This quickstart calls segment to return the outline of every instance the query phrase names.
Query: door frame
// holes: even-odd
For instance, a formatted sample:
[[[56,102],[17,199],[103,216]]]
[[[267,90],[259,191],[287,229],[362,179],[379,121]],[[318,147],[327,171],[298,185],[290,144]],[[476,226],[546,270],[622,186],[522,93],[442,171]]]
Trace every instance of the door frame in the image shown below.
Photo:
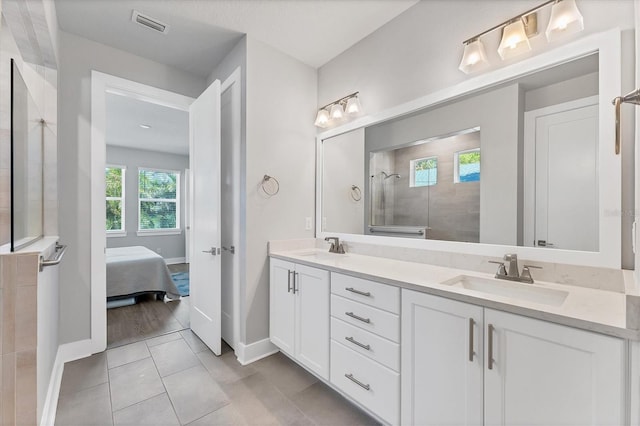
[[[240,314],[243,305],[241,295],[241,259],[245,258],[246,249],[241,232],[241,217],[241,182],[242,106],[241,67],[237,67],[221,84],[220,95],[231,89],[231,109],[232,115],[231,124],[234,129],[233,134],[233,156],[234,160],[232,165],[233,187],[233,214],[234,218],[233,225],[234,244],[236,249],[233,259],[233,324],[234,352],[238,355],[238,347],[241,343],[241,329],[244,329],[244,315]],[[225,142],[221,140],[221,144]]]
[[[91,157],[89,174],[91,182],[90,210],[91,226],[90,238],[91,292],[91,325],[90,350],[92,354],[105,351],[107,343],[106,292],[106,237],[104,225],[106,219],[105,202],[105,182],[104,169],[106,165],[106,93],[112,93],[188,112],[191,104],[196,99],[97,71],[91,70]],[[239,321],[241,316],[239,310],[234,313],[234,333],[239,336]],[[239,285],[234,281],[234,307],[239,305]],[[238,69],[236,80],[230,78],[222,86],[227,88],[231,85],[240,86],[232,83],[240,81],[240,73]],[[241,102],[239,93],[236,101]]]
[[[523,167],[523,245],[529,247],[533,247],[533,242],[535,238],[535,208],[536,190],[535,186],[536,168],[536,136],[535,134],[537,118],[590,106],[598,106],[599,100],[599,95],[594,95],[525,112],[524,117]],[[599,139],[596,154],[597,161],[600,161],[599,150],[602,142]],[[598,186],[598,199],[601,200],[601,195]]]

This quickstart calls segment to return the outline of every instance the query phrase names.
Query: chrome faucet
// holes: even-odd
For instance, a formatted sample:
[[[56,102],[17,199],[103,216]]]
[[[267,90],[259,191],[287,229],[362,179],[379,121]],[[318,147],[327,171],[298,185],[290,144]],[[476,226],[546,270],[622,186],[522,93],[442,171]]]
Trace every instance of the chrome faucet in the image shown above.
[[[526,283],[532,284],[534,281],[531,275],[530,270],[531,268],[542,269],[542,267],[530,265],[524,265],[523,267],[522,274],[519,273],[517,254],[505,254],[503,258],[504,262],[496,261],[489,261],[489,263],[494,263],[499,265],[498,270],[495,275],[495,278]],[[504,263],[508,261],[508,270]]]
[[[339,242],[339,238],[337,237],[327,237],[326,236],[325,241],[329,242],[329,241],[333,240],[329,249],[330,254],[331,253],[344,254],[345,252],[343,245]]]

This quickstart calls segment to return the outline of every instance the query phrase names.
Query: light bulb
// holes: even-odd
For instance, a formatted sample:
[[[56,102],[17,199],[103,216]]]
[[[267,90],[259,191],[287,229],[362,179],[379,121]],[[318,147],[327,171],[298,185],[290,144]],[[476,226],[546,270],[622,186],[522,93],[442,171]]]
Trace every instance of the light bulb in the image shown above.
[[[486,55],[484,47],[481,41],[477,39],[465,45],[464,50],[463,57],[459,66],[460,70],[468,74],[484,68],[489,65]]]
[[[314,125],[318,127],[319,127],[323,128],[327,126],[329,122],[329,113],[326,109],[322,109],[318,111]]]
[[[550,21],[545,32],[546,37],[548,41],[552,41],[558,37],[582,31],[584,28],[584,20],[576,5],[575,0],[563,0],[556,3],[552,6]]]
[[[353,97],[348,99],[345,109],[347,114],[354,116],[362,113],[362,107],[360,103],[359,98],[356,96]]]
[[[498,53],[503,60],[527,52],[531,50],[531,46],[525,30],[524,24],[521,18],[505,27],[504,26],[501,42],[498,48]]]
[[[337,120],[341,120],[344,116],[344,111],[342,105],[338,103],[331,106],[329,114],[331,119]]]

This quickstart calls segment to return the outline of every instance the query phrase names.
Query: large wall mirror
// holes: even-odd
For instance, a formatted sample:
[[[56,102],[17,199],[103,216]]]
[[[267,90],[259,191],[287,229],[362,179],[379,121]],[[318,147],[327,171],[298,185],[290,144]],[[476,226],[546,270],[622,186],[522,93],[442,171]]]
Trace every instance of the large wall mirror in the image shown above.
[[[31,94],[14,61],[12,59],[11,78],[11,143],[12,147],[11,170],[11,179],[12,183],[11,194],[11,251],[17,251],[43,236],[43,125],[41,115]]]
[[[469,82],[467,87],[444,91],[424,101],[424,106],[394,116],[370,117],[344,131],[336,129],[318,137],[319,236],[338,235],[351,240],[492,255],[515,249],[530,259],[620,268],[620,217],[611,212],[620,211],[620,161],[613,149],[613,111],[609,102],[620,88],[619,33],[608,32],[530,59]]]

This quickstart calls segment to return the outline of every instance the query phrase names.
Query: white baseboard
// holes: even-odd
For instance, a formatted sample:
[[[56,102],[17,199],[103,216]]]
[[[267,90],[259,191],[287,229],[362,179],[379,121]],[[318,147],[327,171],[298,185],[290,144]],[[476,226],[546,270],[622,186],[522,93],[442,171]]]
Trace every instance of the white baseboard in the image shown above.
[[[186,263],[186,261],[185,257],[180,257],[176,258],[166,258],[165,261],[167,265],[177,264]]]
[[[241,343],[237,343],[235,352],[238,360],[242,365],[246,365],[273,354],[280,350],[271,342],[269,338],[261,340],[247,345]]]
[[[60,389],[65,363],[92,355],[92,341],[89,339],[85,340],[59,345],[52,371],[46,397],[44,402],[42,416],[40,420],[40,426],[53,426],[55,422],[58,401]]]

